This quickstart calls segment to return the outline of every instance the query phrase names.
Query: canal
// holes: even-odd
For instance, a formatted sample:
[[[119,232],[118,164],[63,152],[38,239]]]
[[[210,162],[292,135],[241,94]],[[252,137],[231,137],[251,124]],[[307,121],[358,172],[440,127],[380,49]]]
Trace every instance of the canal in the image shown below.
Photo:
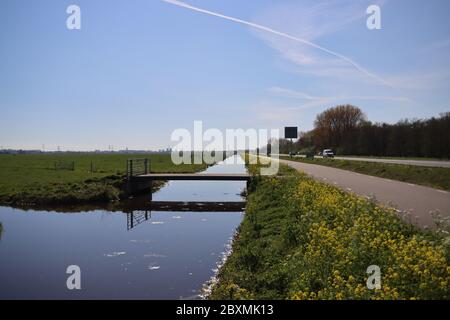
[[[100,210],[67,213],[54,211],[26,211],[0,206],[0,218],[3,228],[0,238],[0,299],[197,299],[204,293],[202,289],[215,274],[229,247],[232,238],[243,217],[243,211],[229,212],[173,212],[151,211],[115,212]],[[171,181],[152,196],[154,201],[207,201],[230,202],[243,201],[240,194],[245,188],[245,182],[233,181]],[[243,173],[247,169],[239,156],[235,156],[205,170],[211,173]],[[71,265],[79,266],[81,271],[81,290],[68,290],[66,268]]]

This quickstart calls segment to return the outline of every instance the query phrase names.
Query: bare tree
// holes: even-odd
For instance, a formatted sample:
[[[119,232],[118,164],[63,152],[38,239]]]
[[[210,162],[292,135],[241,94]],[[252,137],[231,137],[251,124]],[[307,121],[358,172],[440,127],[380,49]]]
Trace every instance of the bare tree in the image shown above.
[[[320,148],[331,147],[331,148],[344,147],[352,147],[342,145],[351,143],[351,135],[359,125],[367,121],[366,115],[357,107],[350,105],[341,105],[336,107],[328,109],[317,116],[315,122],[315,130],[316,142]]]

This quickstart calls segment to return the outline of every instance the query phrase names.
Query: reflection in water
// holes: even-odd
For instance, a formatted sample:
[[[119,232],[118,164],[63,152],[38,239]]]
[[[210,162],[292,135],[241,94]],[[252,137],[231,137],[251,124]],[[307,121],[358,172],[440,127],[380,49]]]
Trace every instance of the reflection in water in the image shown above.
[[[215,273],[218,264],[221,260],[229,242],[242,219],[243,209],[241,194],[246,182],[209,182],[175,181],[169,183],[153,196],[151,207],[141,206],[150,203],[149,198],[129,203],[124,207],[112,212],[101,208],[85,212],[60,213],[53,211],[29,211],[0,207],[0,220],[5,228],[0,245],[0,299],[165,299],[198,298],[202,287]],[[68,265],[79,265],[82,272],[82,290],[68,290],[66,286],[67,277],[66,270]],[[245,169],[243,165],[233,166],[213,166],[209,170],[241,173]],[[234,213],[219,209],[227,202],[237,203]],[[219,204],[212,212],[204,212],[215,200]],[[174,200],[182,200],[186,202],[166,204]],[[178,206],[174,211],[169,211],[170,206]],[[186,212],[192,205],[195,211]]]
[[[0,223],[0,240],[3,232],[3,226],[1,222]]]
[[[146,206],[142,205],[141,204],[140,209],[131,209],[129,207],[123,211],[127,213],[127,230],[131,230],[138,225],[150,219],[151,219],[151,211],[162,212],[238,212],[244,211],[246,203],[242,201],[236,202],[183,202],[161,201],[149,201]],[[135,208],[140,206],[134,206]]]
[[[131,230],[132,229],[136,226],[148,220],[151,216],[151,212],[147,211],[134,211],[130,213],[127,213],[127,230]]]

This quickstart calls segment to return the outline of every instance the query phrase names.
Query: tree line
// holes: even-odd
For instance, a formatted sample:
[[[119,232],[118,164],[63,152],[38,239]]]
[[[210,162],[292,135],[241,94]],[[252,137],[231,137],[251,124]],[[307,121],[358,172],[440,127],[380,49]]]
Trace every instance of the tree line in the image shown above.
[[[371,123],[360,108],[350,105],[341,105],[324,111],[316,117],[313,130],[300,133],[300,137],[293,145],[289,140],[281,139],[279,143],[281,153],[287,153],[291,150],[302,153],[316,153],[321,150],[331,148],[338,155],[383,156],[404,157],[417,157],[450,158],[450,112],[443,113],[438,117],[426,119],[401,120],[395,124],[379,123]]]

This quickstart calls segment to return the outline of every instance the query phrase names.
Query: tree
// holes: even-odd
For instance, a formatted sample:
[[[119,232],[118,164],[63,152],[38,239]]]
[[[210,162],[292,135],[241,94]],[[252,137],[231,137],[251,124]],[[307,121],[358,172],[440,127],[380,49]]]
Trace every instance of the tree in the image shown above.
[[[280,146],[280,153],[287,153],[292,146],[292,151],[299,151],[304,154],[328,148],[332,148],[338,154],[370,156],[393,156],[450,158],[450,112],[442,113],[439,118],[402,120],[395,124],[379,123],[373,123],[366,120],[366,116],[359,108],[349,105],[344,105],[326,110],[316,117],[314,129],[308,132],[301,132],[300,137],[293,145],[287,139],[280,139],[278,142]]]
[[[344,149],[340,152],[347,152],[352,150],[356,150],[356,140],[352,139],[352,135],[356,133],[358,126],[367,120],[365,114],[357,107],[350,105],[341,105],[336,107],[328,109],[317,116],[315,122],[315,136],[318,147],[323,148]]]

